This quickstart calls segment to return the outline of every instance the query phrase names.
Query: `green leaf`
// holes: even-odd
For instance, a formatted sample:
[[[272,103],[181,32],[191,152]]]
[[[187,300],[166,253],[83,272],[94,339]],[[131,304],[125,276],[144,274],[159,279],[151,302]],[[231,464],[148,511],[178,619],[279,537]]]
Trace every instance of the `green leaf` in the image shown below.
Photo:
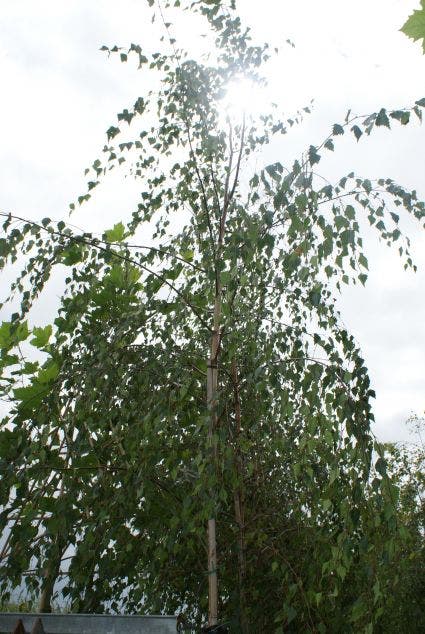
[[[108,140],[110,140],[112,139],[120,133],[120,129],[118,127],[112,126],[107,130],[107,136]]]
[[[52,333],[52,326],[48,324],[45,328],[39,327],[34,327],[32,331],[33,338],[30,342],[32,345],[40,349],[44,348],[47,344]]]
[[[282,165],[279,163],[275,163],[265,167],[266,172],[270,175],[272,179],[276,181],[280,181],[282,172]]]
[[[335,124],[334,123],[332,132],[334,136],[341,135],[345,134],[344,133],[344,128],[339,124]]]
[[[181,252],[181,257],[185,260],[189,262],[192,262],[194,257],[194,250],[192,249],[186,249],[182,251]]]
[[[9,322],[3,322],[0,328],[0,349],[5,349],[7,350],[21,342],[26,340],[29,335],[29,331],[27,321],[16,324]]]
[[[24,414],[30,414],[38,409],[43,399],[49,393],[49,387],[46,385],[41,385],[37,383],[26,387],[16,388],[13,391],[15,399],[19,400],[18,406],[20,411]]]
[[[425,53],[425,1],[423,0],[421,2],[421,10],[416,10],[409,16],[407,20],[400,29],[406,36],[410,38],[414,41],[423,40],[422,43],[423,52]]]
[[[122,242],[126,236],[125,228],[121,220],[119,223],[115,224],[113,228],[109,230],[105,231],[105,237],[108,242],[114,243],[118,242]]]
[[[355,125],[351,128],[351,129],[357,141],[359,140],[363,133],[359,126]]]
[[[258,187],[259,183],[259,178],[258,174],[255,174],[252,178],[250,182],[251,187],[254,188]]]
[[[5,257],[8,253],[9,249],[8,251],[7,241],[3,238],[1,238],[0,241],[0,257]]]
[[[61,256],[61,261],[67,266],[72,266],[77,263],[82,261],[84,253],[84,247],[80,244],[72,243],[71,245],[63,250]]]
[[[390,128],[390,124],[389,119],[384,108],[382,108],[378,114],[375,122],[376,126],[384,126]]]
[[[410,117],[410,112],[406,111],[394,111],[390,113],[390,117],[391,117],[399,121],[402,125],[406,125],[409,123]]]
[[[331,500],[327,499],[324,499],[322,503],[323,509],[326,511],[332,508],[332,504]]]
[[[420,121],[422,122],[422,111],[419,106],[415,105],[413,109],[414,113],[415,113],[419,120]]]
[[[55,361],[49,361],[39,372],[37,376],[37,381],[41,384],[46,384],[52,381],[57,377],[59,372],[59,368]]]
[[[11,322],[3,322],[0,328],[0,349],[9,349],[13,344],[13,340],[11,336]]]
[[[386,460],[381,457],[379,457],[375,464],[375,468],[378,473],[383,477],[386,475]]]
[[[288,626],[293,620],[294,620],[297,615],[297,610],[291,605],[286,605],[288,604],[284,605],[284,609],[286,616]]]
[[[367,194],[370,194],[372,190],[372,185],[370,180],[369,179],[365,179],[362,181],[362,185]]]
[[[363,268],[368,269],[368,261],[364,254],[360,252],[359,257],[359,263]]]
[[[308,152],[308,158],[311,165],[312,166],[315,164],[319,163],[319,162],[321,158],[317,151],[317,148],[311,145]]]

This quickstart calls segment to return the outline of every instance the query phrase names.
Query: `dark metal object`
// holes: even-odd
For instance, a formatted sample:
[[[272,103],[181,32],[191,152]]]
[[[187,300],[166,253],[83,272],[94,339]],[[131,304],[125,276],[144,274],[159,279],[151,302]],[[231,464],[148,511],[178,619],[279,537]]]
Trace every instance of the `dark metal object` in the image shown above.
[[[175,616],[139,616],[64,614],[50,614],[0,613],[0,634],[52,634],[175,634],[177,630],[177,620]]]

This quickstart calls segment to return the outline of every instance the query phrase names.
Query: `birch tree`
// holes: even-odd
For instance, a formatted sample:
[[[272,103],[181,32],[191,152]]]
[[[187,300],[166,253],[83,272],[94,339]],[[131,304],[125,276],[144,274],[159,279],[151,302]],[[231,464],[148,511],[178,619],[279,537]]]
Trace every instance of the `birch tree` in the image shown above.
[[[392,581],[380,573],[392,555],[395,536],[403,533],[394,502],[398,490],[386,476],[385,458],[371,431],[373,394],[361,352],[342,324],[334,300],[344,284],[367,282],[368,261],[362,245],[361,225],[368,222],[381,240],[398,248],[404,267],[413,267],[408,242],[399,229],[399,210],[423,223],[424,204],[391,179],[367,180],[352,173],[324,186],[316,174],[322,154],[337,151],[338,138],[345,134],[362,141],[379,126],[406,125],[422,116],[425,99],[419,99],[410,109],[382,110],[361,118],[350,114],[291,163],[264,164],[264,147],[302,121],[302,112],[284,118],[276,107],[256,117],[223,118],[223,97],[229,84],[247,77],[261,90],[262,69],[271,54],[268,45],[255,45],[232,4],[211,0],[157,4],[148,0],[164,29],[164,46],[152,54],[138,45],[102,47],[128,64],[135,60],[142,73],[158,75],[159,91],[147,91],[108,128],[105,149],[88,170],[88,189],[71,208],[88,200],[111,169],[127,169],[140,182],[141,198],[131,217],[105,229],[101,238],[47,218],[35,223],[5,210],[0,245],[1,267],[17,262],[23,268],[10,290],[21,306],[0,328],[2,396],[11,403],[0,432],[2,559],[0,578],[3,596],[25,579],[28,589],[41,595],[40,609],[49,609],[58,579],[65,579],[61,593],[78,611],[178,612],[198,627],[228,622],[232,632],[335,631],[371,631],[381,616]],[[166,10],[181,6],[203,16],[216,42],[208,59],[196,59],[174,40]],[[56,267],[65,272],[66,286],[57,316],[49,325],[27,326],[30,311]],[[43,353],[39,361],[27,361],[21,352],[28,343]]]

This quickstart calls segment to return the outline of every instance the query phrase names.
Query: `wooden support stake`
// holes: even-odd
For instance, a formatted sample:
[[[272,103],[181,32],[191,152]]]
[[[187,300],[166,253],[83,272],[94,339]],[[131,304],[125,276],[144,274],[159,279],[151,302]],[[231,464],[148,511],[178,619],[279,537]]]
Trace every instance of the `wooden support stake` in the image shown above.
[[[209,590],[209,626],[215,626],[217,623],[218,602],[217,573],[216,538],[216,523],[214,518],[208,519],[208,568]]]

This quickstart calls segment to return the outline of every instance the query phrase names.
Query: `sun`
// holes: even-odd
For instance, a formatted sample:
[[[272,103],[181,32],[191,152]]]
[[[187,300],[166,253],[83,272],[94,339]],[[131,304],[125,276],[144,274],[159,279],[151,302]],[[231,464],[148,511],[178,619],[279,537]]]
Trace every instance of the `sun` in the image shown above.
[[[270,110],[271,104],[268,94],[267,85],[263,82],[246,77],[239,77],[230,81],[227,87],[226,92],[221,102],[223,119],[238,123],[243,117],[255,119],[266,113]]]

